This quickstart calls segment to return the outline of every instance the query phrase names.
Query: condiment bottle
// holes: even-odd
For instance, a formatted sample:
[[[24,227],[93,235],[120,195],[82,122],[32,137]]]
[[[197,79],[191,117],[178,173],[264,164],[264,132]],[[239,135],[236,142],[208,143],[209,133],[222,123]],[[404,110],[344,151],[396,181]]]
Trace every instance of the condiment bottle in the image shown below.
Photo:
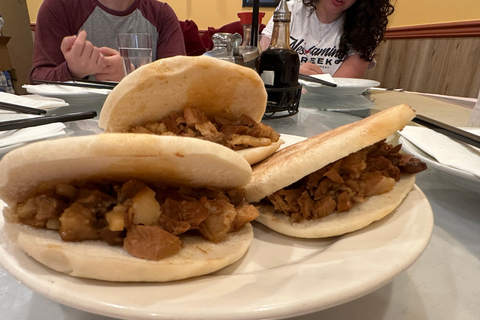
[[[300,63],[298,53],[290,48],[290,37],[289,24],[291,20],[291,13],[288,8],[286,0],[282,0],[274,13],[273,18],[274,23],[271,42],[269,47],[261,53],[259,60],[257,69],[268,91],[268,88],[292,88],[298,86],[298,78]],[[277,92],[273,93],[269,93],[268,100],[279,103],[283,96]]]
[[[252,12],[239,12],[241,13],[237,13],[237,15],[240,19],[243,29],[243,38],[242,47],[251,46],[252,28]],[[259,12],[258,14],[259,20],[258,24],[260,25],[264,16],[265,16],[265,12]],[[258,33],[257,35],[257,40],[258,38]]]
[[[212,40],[214,44],[212,50],[208,51],[203,54],[204,55],[231,62],[235,64],[235,59],[233,55],[232,45],[233,35],[229,33],[216,33],[212,36]]]

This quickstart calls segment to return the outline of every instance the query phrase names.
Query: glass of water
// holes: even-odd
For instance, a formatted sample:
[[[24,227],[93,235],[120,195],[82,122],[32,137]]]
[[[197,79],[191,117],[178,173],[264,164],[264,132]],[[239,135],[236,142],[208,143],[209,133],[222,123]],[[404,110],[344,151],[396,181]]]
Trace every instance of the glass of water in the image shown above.
[[[152,62],[152,45],[151,34],[147,33],[120,33],[122,34],[117,34],[117,38],[119,50],[120,55],[123,57],[125,70],[125,74],[127,75],[141,66],[146,64]]]

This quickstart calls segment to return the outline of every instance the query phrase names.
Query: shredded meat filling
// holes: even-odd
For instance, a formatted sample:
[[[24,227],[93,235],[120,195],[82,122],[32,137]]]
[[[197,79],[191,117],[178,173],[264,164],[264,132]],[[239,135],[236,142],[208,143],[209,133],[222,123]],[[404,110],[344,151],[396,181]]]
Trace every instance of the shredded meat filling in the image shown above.
[[[138,180],[131,180],[124,183],[115,183],[111,184],[97,183],[59,184],[54,189],[28,199],[9,210],[10,220],[26,224],[36,228],[44,228],[57,230],[64,241],[104,240],[111,245],[120,245],[131,255],[142,259],[159,260],[177,253],[181,247],[179,235],[195,230],[211,241],[221,241],[228,232],[236,232],[259,215],[258,210],[245,202],[243,190],[231,190],[227,192],[212,188],[195,189],[189,188],[173,188],[160,185],[148,185]]]
[[[347,212],[357,203],[363,203],[368,197],[388,192],[393,189],[394,185],[400,178],[401,173],[413,174],[426,170],[426,164],[409,155],[399,153],[401,145],[393,146],[381,141],[328,165],[286,188],[279,190],[266,198],[274,205],[275,210],[285,213],[295,222],[306,220],[323,218],[335,211],[340,212]]]
[[[233,120],[220,116],[216,116],[212,119],[208,118],[199,108],[188,107],[182,112],[172,113],[164,119],[158,122],[150,122],[142,126],[133,127],[129,132],[138,133],[147,133],[161,135],[173,135],[195,137],[221,144],[235,150],[239,150],[251,147],[256,147],[267,146],[278,141],[280,135],[269,126],[262,123],[257,123],[251,118],[245,115],[240,116],[240,118]]]

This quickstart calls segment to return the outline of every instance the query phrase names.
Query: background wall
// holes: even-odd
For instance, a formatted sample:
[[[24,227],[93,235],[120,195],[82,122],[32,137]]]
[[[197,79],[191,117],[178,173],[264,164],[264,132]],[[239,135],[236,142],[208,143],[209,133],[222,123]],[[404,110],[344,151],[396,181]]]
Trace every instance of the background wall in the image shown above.
[[[480,18],[480,0],[464,0],[461,2],[449,0],[397,0],[395,6],[395,11],[390,20],[389,27],[394,27],[438,23],[460,21],[476,20]],[[252,8],[242,8],[242,0],[165,0],[175,11],[179,19],[182,20],[190,19],[197,23],[199,29],[205,29],[208,27],[219,27],[230,22],[238,20],[237,13],[244,11],[250,11]],[[26,0],[28,7],[31,22],[36,22],[36,18],[39,7],[43,0]],[[263,21],[265,24],[272,15],[274,8],[261,8],[260,10],[267,13]]]
[[[460,3],[452,0],[392,0],[395,4],[395,12],[390,18],[386,39],[376,50],[377,67],[366,73],[365,78],[379,80],[382,87],[402,88],[406,90],[471,97],[476,97],[480,86],[480,62],[478,58],[480,51],[480,0],[464,0]],[[238,21],[237,12],[251,11],[251,7],[242,8],[242,0],[163,0],[171,5],[180,20],[193,20],[201,30],[210,27],[218,27],[234,21]],[[28,5],[30,22],[36,22],[37,11],[43,0],[14,0]],[[433,28],[440,28],[449,35],[438,36],[426,35],[424,29]],[[267,23],[275,8],[259,8],[266,13],[262,23]],[[410,31],[408,37],[399,38],[398,31],[405,33],[406,28]],[[458,32],[452,36],[452,31]],[[470,29],[471,33],[465,34]]]

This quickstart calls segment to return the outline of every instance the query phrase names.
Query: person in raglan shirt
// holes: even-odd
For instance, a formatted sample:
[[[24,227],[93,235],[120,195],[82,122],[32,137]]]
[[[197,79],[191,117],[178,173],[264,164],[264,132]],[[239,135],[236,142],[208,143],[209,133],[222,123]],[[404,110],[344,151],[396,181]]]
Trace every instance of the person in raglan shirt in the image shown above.
[[[373,67],[375,63],[374,56],[374,50],[383,38],[388,21],[388,16],[393,13],[394,8],[388,0],[292,0],[287,3],[292,15],[290,26],[290,42],[292,49],[298,52],[301,64],[299,72],[308,75],[326,73],[336,77],[344,77],[359,78],[363,76],[367,69]],[[271,19],[262,33],[260,44],[263,49],[267,48],[271,38],[273,26],[273,19]]]
[[[48,80],[63,81],[73,78],[83,78],[92,76],[101,81],[119,81],[125,76],[122,58],[119,54],[116,33],[151,33],[152,39],[154,60],[177,55],[185,55],[185,46],[182,31],[177,17],[173,10],[168,4],[154,0],[44,0],[39,10],[36,23],[33,64],[29,80]]]

